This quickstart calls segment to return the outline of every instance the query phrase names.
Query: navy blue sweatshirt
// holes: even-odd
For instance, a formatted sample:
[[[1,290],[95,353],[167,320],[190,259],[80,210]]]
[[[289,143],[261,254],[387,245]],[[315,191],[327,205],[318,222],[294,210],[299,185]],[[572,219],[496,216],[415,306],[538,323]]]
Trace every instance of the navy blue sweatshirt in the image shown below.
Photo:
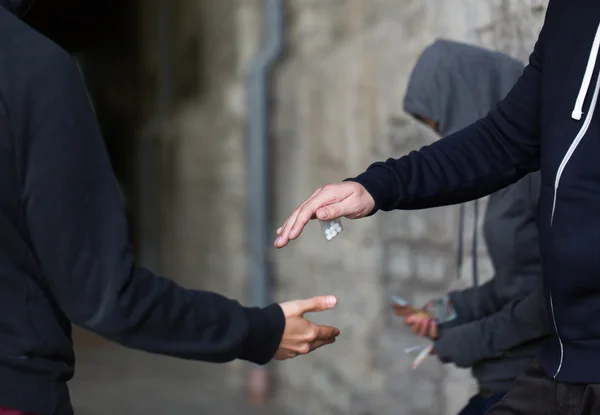
[[[600,114],[595,113],[600,88],[598,54],[600,43],[600,2],[596,0],[550,0],[544,25],[529,62],[522,75],[504,100],[483,119],[462,130],[401,158],[373,164],[367,171],[353,180],[362,184],[375,199],[377,210],[418,209],[464,202],[487,195],[511,184],[530,172],[540,170],[542,186],[538,207],[538,216],[545,296],[550,323],[555,335],[542,348],[540,360],[548,375],[560,381],[580,383],[600,383]]]
[[[64,50],[20,20],[17,11],[26,12],[28,4],[15,0],[0,0],[0,228],[0,406],[38,414],[72,414],[66,383],[72,377],[74,362],[71,338],[71,322],[129,347],[182,358],[224,363],[239,358],[262,364],[270,360],[278,347],[285,323],[281,308],[277,305],[262,308],[247,308],[217,294],[183,289],[175,283],[136,266],[128,239],[127,225],[118,188],[105,147],[77,66]]]

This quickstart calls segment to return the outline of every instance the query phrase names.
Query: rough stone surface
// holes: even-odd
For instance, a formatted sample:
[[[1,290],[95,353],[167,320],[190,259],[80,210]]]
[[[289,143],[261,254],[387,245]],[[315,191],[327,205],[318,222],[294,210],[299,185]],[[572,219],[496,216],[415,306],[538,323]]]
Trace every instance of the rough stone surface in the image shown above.
[[[273,230],[315,187],[359,173],[374,160],[403,154],[435,140],[434,135],[402,113],[402,98],[409,73],[422,49],[438,36],[489,46],[526,60],[542,24],[546,0],[289,0],[288,4],[288,50],[273,80],[272,121]],[[311,224],[301,239],[282,252],[271,252],[275,275],[274,294],[276,301],[335,292],[340,300],[337,310],[314,318],[341,327],[342,335],[337,343],[307,357],[275,365],[278,382],[274,399],[285,414],[395,414],[412,415],[455,414],[475,389],[468,372],[444,366],[431,357],[416,371],[410,369],[411,358],[402,349],[420,342],[390,312],[390,296],[397,293],[418,305],[451,289],[470,285],[470,232],[466,233],[463,278],[457,279],[456,266],[457,207],[450,207],[425,211],[384,213],[359,221],[344,221],[345,232],[331,244],[325,241],[317,224]],[[178,1],[175,56],[179,88],[177,107],[163,140],[162,227],[164,231],[162,254],[163,271],[185,286],[215,290],[243,300],[246,296],[248,239],[245,233],[247,188],[245,183],[244,142],[245,109],[244,74],[260,40],[261,4],[260,0]],[[242,380],[245,364],[226,366],[224,389]],[[492,273],[483,243],[478,252],[482,278],[490,278]],[[157,59],[151,45],[142,50],[143,62],[151,73]],[[150,20],[142,31],[151,35],[154,22]],[[467,230],[473,226],[469,208]],[[144,383],[136,383],[136,390],[145,390]],[[83,394],[84,378],[76,389]],[[98,408],[105,408],[106,402],[98,402]]]
[[[402,100],[408,76],[420,51],[436,37],[447,37],[497,49],[526,60],[540,29],[546,2],[464,0],[460,1],[384,1],[296,1],[290,2],[292,52],[282,67],[278,78],[275,111],[276,198],[277,218],[281,219],[317,186],[356,174],[374,160],[403,154],[435,140],[435,136],[402,113]],[[403,348],[419,342],[388,312],[390,295],[397,294],[420,304],[449,290],[468,286],[472,280],[472,208],[470,204],[467,208],[465,248],[461,278],[457,279],[456,261],[458,208],[452,207],[416,212],[385,213],[359,223],[345,222],[345,235],[329,245],[323,243],[317,230],[311,229],[287,251],[275,256],[279,278],[286,282],[278,291],[280,297],[290,297],[309,288],[314,293],[334,291],[341,299],[339,309],[326,319],[343,327],[343,335],[335,347],[280,368],[284,379],[291,379],[309,361],[321,369],[326,361],[330,370],[338,372],[338,381],[362,399],[360,413],[455,414],[475,390],[468,372],[442,366],[433,358],[415,371],[410,371],[410,358],[402,353]],[[292,388],[302,388],[315,400],[341,413],[355,413],[347,394],[337,395],[311,387],[313,376],[306,371],[300,379],[288,380]],[[478,247],[478,272],[482,281],[490,278],[493,272],[484,245],[481,241]],[[324,274],[319,265],[334,258],[345,259]],[[356,265],[349,258],[362,257]]]

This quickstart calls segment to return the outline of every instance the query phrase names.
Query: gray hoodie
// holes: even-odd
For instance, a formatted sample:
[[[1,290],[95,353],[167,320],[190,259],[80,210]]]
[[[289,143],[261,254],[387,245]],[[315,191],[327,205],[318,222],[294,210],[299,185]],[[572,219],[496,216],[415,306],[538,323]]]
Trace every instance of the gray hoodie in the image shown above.
[[[435,344],[436,355],[445,363],[451,362],[460,367],[471,367],[482,394],[506,393],[515,379],[537,354],[540,344],[551,333],[542,290],[541,265],[536,218],[538,197],[540,190],[540,176],[536,171],[513,185],[490,196],[483,227],[485,240],[496,274],[484,285],[450,293],[450,299],[458,315],[457,319],[440,327],[440,337]],[[485,116],[509,91],[523,71],[523,64],[503,54],[468,45],[445,40],[437,40],[423,52],[412,72],[404,103],[405,110],[410,114],[429,118],[438,123],[440,135],[446,136]]]

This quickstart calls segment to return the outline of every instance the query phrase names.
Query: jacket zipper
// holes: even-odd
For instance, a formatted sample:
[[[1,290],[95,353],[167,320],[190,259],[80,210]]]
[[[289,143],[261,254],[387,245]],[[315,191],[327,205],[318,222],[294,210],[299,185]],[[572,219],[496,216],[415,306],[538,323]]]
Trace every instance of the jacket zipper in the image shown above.
[[[593,97],[588,113],[580,130],[570,146],[566,154],[562,160],[559,166],[555,180],[552,211],[551,218],[551,226],[553,223],[556,205],[557,193],[561,177],[570,159],[581,141],[587,132],[591,123],[597,103],[600,90],[600,75],[597,80]]]
[[[550,222],[551,227],[553,224],[557,199],[557,194],[561,177],[570,159],[588,130],[590,126],[597,104],[600,91],[600,73],[596,82],[596,84],[593,97],[587,114],[583,124],[580,130],[571,144],[560,164],[555,179],[552,210]],[[600,49],[600,25],[599,23],[595,36],[582,82],[571,117],[576,120],[580,120],[583,114],[583,106],[591,81]],[[554,379],[559,375],[564,361],[564,346],[558,330],[551,291],[549,292],[550,306],[554,327],[559,342],[560,350],[560,360],[556,371],[553,376]]]
[[[552,296],[550,293],[550,304],[551,312],[553,320],[554,328],[559,342],[560,350],[560,358],[558,366],[556,371],[553,376],[555,379],[560,372],[560,369],[561,371],[564,355],[564,350],[562,341],[559,334],[555,316],[554,313],[554,308],[553,303]]]

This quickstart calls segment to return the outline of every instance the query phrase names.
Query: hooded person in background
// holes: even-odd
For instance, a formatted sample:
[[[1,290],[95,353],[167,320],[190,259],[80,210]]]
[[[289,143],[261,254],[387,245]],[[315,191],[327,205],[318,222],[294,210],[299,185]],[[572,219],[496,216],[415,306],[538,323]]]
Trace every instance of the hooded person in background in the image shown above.
[[[477,254],[477,237],[473,238],[473,267],[474,287],[465,290],[452,292],[445,298],[432,301],[424,308],[430,310],[433,303],[448,305],[455,318],[439,325],[421,313],[408,315],[404,320],[418,333],[434,340],[434,352],[442,362],[454,364],[462,368],[471,368],[478,385],[479,393],[471,399],[459,415],[482,415],[508,392],[514,381],[538,354],[541,344],[550,333],[543,294],[541,262],[536,218],[540,184],[539,171],[528,175],[516,183],[490,195],[483,226],[485,240],[494,268],[494,277],[479,287],[476,258]],[[425,123],[442,136],[452,134],[484,116],[506,96],[523,71],[525,65],[503,54],[464,44],[445,40],[437,40],[423,52],[412,72],[404,101],[405,111]],[[458,258],[462,258],[463,216],[465,212],[462,208]],[[477,206],[475,205],[475,236],[477,232]]]
[[[303,229],[312,218],[330,221],[341,217],[360,219],[380,211],[423,209],[461,203],[478,199],[511,185],[532,172],[541,171],[541,189],[538,204],[538,226],[544,285],[544,297],[552,334],[542,346],[539,355],[517,379],[511,389],[502,400],[488,411],[488,415],[549,415],[587,415],[600,413],[600,223],[600,173],[598,158],[600,151],[600,75],[600,2],[596,0],[548,0],[543,26],[522,75],[503,100],[483,118],[463,129],[399,158],[374,163],[363,173],[339,183],[331,183],[318,189],[295,209],[277,231],[276,248],[282,248],[301,235]]]
[[[80,19],[104,14],[107,1],[0,0],[0,198],[0,414],[73,414],[67,384],[74,372],[74,356],[70,324],[76,324],[128,347],[181,358],[224,363],[238,358],[263,365],[272,359],[284,360],[333,342],[339,333],[339,329],[314,324],[304,318],[303,313],[331,309],[337,300],[330,296],[250,308],[215,293],[185,289],[136,265],[128,238],[128,228],[116,179],[77,65],[68,53],[51,39],[73,50],[81,50],[98,24],[88,26]],[[84,37],[77,33],[77,28],[88,30]]]

